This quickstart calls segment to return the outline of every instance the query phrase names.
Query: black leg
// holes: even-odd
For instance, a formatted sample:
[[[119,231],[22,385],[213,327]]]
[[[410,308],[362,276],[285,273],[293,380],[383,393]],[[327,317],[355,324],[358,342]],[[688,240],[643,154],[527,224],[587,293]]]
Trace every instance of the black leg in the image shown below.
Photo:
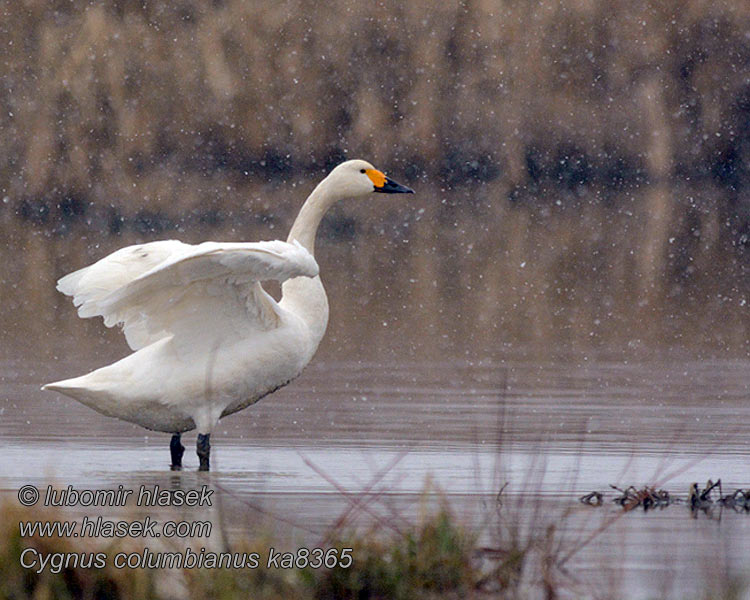
[[[209,471],[210,441],[209,443],[210,434],[201,434],[199,433],[197,437],[197,452],[200,462],[199,471]]]
[[[174,433],[170,441],[171,464],[170,470],[177,471],[182,469],[182,459],[185,448],[181,443],[181,433]]]

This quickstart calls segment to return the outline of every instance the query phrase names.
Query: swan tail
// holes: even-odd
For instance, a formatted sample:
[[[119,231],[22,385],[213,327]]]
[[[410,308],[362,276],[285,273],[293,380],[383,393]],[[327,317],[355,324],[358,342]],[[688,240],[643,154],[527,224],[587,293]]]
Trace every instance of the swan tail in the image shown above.
[[[111,396],[108,392],[107,386],[93,372],[79,377],[53,382],[44,385],[40,388],[45,391],[55,391],[76,400],[77,401],[104,414],[110,415],[112,410],[111,403]]]
[[[40,390],[47,391],[56,391],[72,397],[78,397],[77,393],[92,390],[90,385],[86,380],[88,376],[83,376],[74,378],[48,383],[42,386]]]

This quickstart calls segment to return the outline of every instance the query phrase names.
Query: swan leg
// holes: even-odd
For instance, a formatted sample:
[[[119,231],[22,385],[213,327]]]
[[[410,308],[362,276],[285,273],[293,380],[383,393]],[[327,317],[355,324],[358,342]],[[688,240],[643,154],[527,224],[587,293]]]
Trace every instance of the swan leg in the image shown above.
[[[171,464],[170,468],[174,471],[178,471],[182,469],[182,459],[185,448],[181,443],[181,433],[174,433],[170,442]]]
[[[197,452],[200,462],[199,471],[209,471],[210,441],[209,443],[210,433],[204,434],[199,433],[197,437]]]

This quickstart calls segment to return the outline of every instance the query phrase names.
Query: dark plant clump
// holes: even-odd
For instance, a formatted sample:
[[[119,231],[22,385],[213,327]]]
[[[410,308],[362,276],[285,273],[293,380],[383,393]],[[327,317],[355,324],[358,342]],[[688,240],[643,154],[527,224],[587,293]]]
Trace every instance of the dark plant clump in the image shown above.
[[[611,500],[628,511],[641,506],[645,511],[656,508],[662,508],[676,504],[687,505],[693,511],[708,511],[716,507],[727,507],[739,512],[750,513],[750,490],[737,489],[731,494],[723,494],[721,487],[721,479],[714,482],[710,479],[702,490],[697,483],[691,484],[687,499],[676,496],[665,490],[649,486],[638,488],[631,486],[624,489],[611,485],[609,486],[620,494]],[[604,502],[604,493],[593,491],[578,498],[582,503],[591,506],[601,506]],[[713,493],[718,487],[717,495],[714,499]]]

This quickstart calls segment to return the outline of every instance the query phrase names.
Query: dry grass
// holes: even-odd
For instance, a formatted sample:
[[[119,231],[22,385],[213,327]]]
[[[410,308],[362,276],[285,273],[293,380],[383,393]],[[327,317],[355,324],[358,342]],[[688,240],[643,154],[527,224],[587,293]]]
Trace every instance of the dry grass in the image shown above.
[[[23,548],[33,547],[43,554],[81,552],[82,546],[64,538],[20,538],[18,528],[19,520],[65,518],[62,513],[48,513],[43,518],[38,511],[20,510],[6,503],[0,509],[3,515],[2,531],[4,542],[0,552],[0,598],[18,600],[29,598],[151,598],[155,599],[170,598],[179,590],[182,598],[261,598],[265,599],[312,598],[457,598],[476,593],[498,574],[494,571],[489,576],[479,573],[473,536],[460,527],[449,511],[441,510],[409,526],[399,535],[384,535],[382,530],[338,530],[335,538],[327,544],[327,548],[352,548],[354,560],[350,568],[316,569],[266,569],[264,563],[268,546],[278,545],[268,538],[256,540],[249,537],[232,543],[232,552],[261,551],[261,566],[256,569],[188,569],[169,572],[144,569],[117,569],[112,567],[111,551],[105,569],[70,567],[54,572],[49,568],[38,574],[34,570],[21,568],[20,557]],[[502,591],[512,592],[515,580],[503,581]],[[523,561],[521,548],[516,552],[509,549],[509,553]],[[104,549],[93,545],[86,550],[99,552]],[[492,563],[505,564],[503,560],[492,559]]]
[[[326,222],[324,236],[358,244],[385,233],[392,247],[346,265],[403,289],[391,265],[406,262],[411,274],[407,300],[424,309],[400,319],[435,335],[480,339],[472,346],[558,339],[560,347],[605,344],[681,344],[747,351],[747,245],[750,240],[750,210],[747,200],[750,154],[750,39],[750,10],[745,2],[551,2],[464,1],[458,4],[314,2],[179,1],[57,2],[1,1],[0,122],[5,151],[0,154],[0,231],[11,256],[22,246],[26,263],[5,265],[2,281],[23,288],[40,284],[41,262],[59,261],[60,248],[37,248],[36,232],[93,236],[99,245],[106,235],[195,238],[222,235],[234,239],[282,235],[315,178],[346,154],[367,156],[418,187],[417,208],[381,212],[376,225],[363,225],[364,208],[350,216],[338,210]],[[76,263],[49,272],[49,283]],[[462,314],[417,323],[446,311]],[[54,301],[32,291],[23,297]],[[377,298],[381,288],[362,291]]]
[[[747,181],[750,43],[746,36],[750,14],[746,2],[611,2],[544,2],[465,1],[455,4],[385,2],[372,4],[336,0],[322,5],[306,0],[280,2],[231,0],[207,4],[196,0],[80,3],[6,0],[1,3],[3,46],[0,126],[6,150],[0,159],[0,186],[13,197],[69,199],[161,208],[177,201],[190,208],[198,202],[195,175],[231,182],[252,174],[287,174],[293,169],[318,169],[340,158],[343,150],[369,157],[413,177],[426,172],[450,183],[503,177],[514,187],[550,179],[566,187],[595,182],[613,186],[690,175],[691,180],[710,177],[735,190]]]
[[[1,1],[0,122],[5,151],[0,154],[0,231],[10,254],[37,245],[36,232],[93,236],[99,244],[106,235],[195,238],[222,234],[233,239],[282,235],[313,180],[343,156],[366,156],[417,186],[419,215],[390,208],[376,226],[363,225],[364,208],[350,216],[338,210],[326,222],[324,235],[356,244],[385,233],[394,247],[406,238],[410,243],[347,264],[405,289],[391,265],[406,262],[414,280],[405,299],[425,308],[400,319],[435,335],[480,339],[472,346],[558,339],[561,347],[606,344],[690,343],[745,352],[748,335],[746,246],[750,241],[750,208],[747,201],[750,155],[750,11],[746,2],[555,2],[367,3],[291,1],[67,2]],[[2,280],[13,286],[39,285],[40,262],[58,261],[60,249],[48,246],[24,253],[26,264],[5,265]],[[415,323],[446,311],[462,315]],[[52,281],[77,262],[48,274]]]

